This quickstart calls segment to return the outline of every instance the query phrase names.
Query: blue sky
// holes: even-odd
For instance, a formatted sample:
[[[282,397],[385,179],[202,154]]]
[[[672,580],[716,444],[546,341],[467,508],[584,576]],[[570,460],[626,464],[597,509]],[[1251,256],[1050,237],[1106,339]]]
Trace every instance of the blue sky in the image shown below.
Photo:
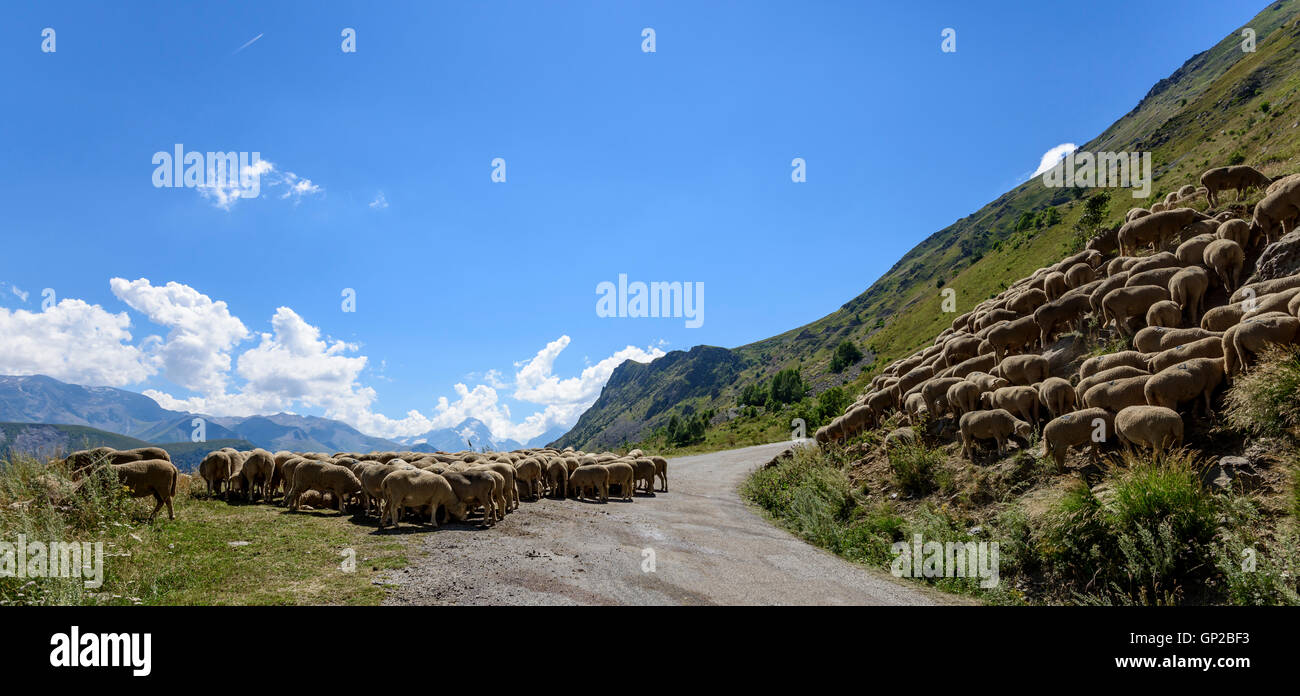
[[[1250,19],[1263,5],[1195,1],[1172,4],[1100,1],[1091,3],[646,2],[80,3],[6,4],[0,11],[0,59],[6,67],[0,130],[3,253],[0,257],[0,373],[34,373],[143,391],[171,406],[217,413],[287,410],[340,417],[376,435],[405,435],[475,414],[502,435],[522,439],[577,418],[619,361],[704,344],[736,347],[823,317],[863,290],[918,241],[992,200],[1032,172],[1045,151],[1061,142],[1086,142],[1135,105],[1155,82]],[[256,152],[275,168],[262,179],[261,197],[226,204],[193,188],[154,188],[152,156],[179,143],[187,150]],[[596,285],[624,273],[632,280],[704,283],[705,322],[689,329],[682,318],[598,318]],[[957,30],[957,53],[940,52],[943,28]],[[790,181],[794,157],[807,161],[807,182]],[[356,289],[356,312],[341,311],[342,289]],[[340,50],[345,26],[356,30],[356,53]],[[40,51],[45,26],[56,31],[56,52]],[[641,52],[644,27],[655,29],[656,52]],[[493,183],[491,160],[506,161],[506,182]],[[43,311],[44,287],[61,303]],[[1158,25],[1160,41],[1136,38]]]

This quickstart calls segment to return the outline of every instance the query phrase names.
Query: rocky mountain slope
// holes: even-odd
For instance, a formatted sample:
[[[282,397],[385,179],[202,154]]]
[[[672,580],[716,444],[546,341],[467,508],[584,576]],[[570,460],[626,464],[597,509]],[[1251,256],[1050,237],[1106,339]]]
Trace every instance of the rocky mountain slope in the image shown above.
[[[940,310],[941,290],[952,288],[960,312],[1004,289],[1014,280],[1081,248],[1088,232],[1083,203],[1091,191],[1080,188],[1048,188],[1036,177],[922,241],[865,291],[829,315],[776,336],[733,349],[699,346],[688,352],[675,351],[647,365],[629,362],[617,368],[599,399],[557,444],[596,449],[641,440],[676,414],[735,406],[742,388],[769,380],[782,369],[797,368],[815,393],[840,384],[857,393],[882,365],[930,341],[952,318]],[[1300,1],[1273,2],[1247,24],[1258,35],[1255,52],[1242,51],[1241,27],[1231,28],[1216,45],[1192,57],[1168,77],[1159,81],[1131,111],[1080,148],[1086,151],[1150,151],[1154,157],[1151,203],[1199,176],[1212,163],[1251,162],[1269,175],[1296,170],[1295,157],[1300,138],[1300,109],[1295,108],[1300,78],[1300,30],[1292,25],[1300,11]],[[1100,225],[1114,229],[1134,200],[1126,189],[1112,189]],[[832,353],[843,340],[860,346],[867,358],[839,374],[829,371]]]

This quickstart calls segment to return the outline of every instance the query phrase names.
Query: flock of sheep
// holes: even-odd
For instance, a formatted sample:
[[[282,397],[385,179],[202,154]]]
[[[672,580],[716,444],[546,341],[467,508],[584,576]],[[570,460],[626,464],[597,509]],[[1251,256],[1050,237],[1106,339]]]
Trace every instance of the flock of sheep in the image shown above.
[[[972,458],[978,440],[996,440],[999,456],[1012,436],[1027,442],[1046,414],[1050,420],[1042,426],[1043,456],[1051,455],[1061,470],[1069,447],[1088,446],[1095,457],[1103,443],[1148,447],[1158,452],[1182,444],[1185,413],[1209,409],[1215,390],[1249,367],[1255,355],[1269,345],[1300,342],[1300,274],[1241,286],[1243,271],[1300,219],[1300,174],[1271,179],[1248,165],[1210,169],[1201,178],[1202,187],[1186,186],[1152,206],[1129,210],[1125,223],[1090,240],[1085,250],[1030,275],[956,319],[927,347],[889,365],[873,379],[866,393],[814,436],[819,443],[841,441],[882,423],[892,411],[902,412],[910,425],[887,434],[884,445],[915,440],[923,419],[955,418],[964,457]],[[1064,329],[1084,334],[1111,331],[1129,341],[1132,349],[1092,357],[1077,365],[1074,353],[1053,349],[1053,338]],[[1222,192],[1236,190],[1238,202],[1250,188],[1267,189],[1248,223],[1229,210],[1214,213]],[[1179,205],[1204,196],[1210,215]]]
[[[207,454],[197,470],[210,494],[271,502],[283,493],[282,504],[294,511],[302,507],[339,509],[340,513],[355,504],[364,515],[378,514],[381,526],[399,524],[404,512],[429,519],[436,529],[440,508],[450,520],[463,521],[481,510],[481,527],[491,524],[518,507],[522,498],[537,500],[543,496],[608,501],[611,492],[628,501],[639,491],[651,496],[667,490],[667,459],[634,450],[625,455],[544,448],[504,452],[418,453],[414,452],[328,453],[270,452],[261,448],[245,451],[225,448]],[[179,473],[164,449],[152,447],[121,451],[104,447],[74,453],[64,461],[77,479],[95,464],[109,465],[135,498],[154,496],[158,504],[148,519],[152,520],[164,504],[173,520],[172,501],[181,482],[188,486],[188,475]]]

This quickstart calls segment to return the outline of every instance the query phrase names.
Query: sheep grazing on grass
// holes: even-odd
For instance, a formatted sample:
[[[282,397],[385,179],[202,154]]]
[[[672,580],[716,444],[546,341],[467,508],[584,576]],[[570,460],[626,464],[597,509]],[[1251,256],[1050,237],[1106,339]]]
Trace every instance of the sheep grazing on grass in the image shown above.
[[[1252,238],[1263,237],[1266,243],[1270,244],[1293,229],[1300,214],[1300,180],[1293,180],[1281,186],[1256,204],[1250,227]]]
[[[1209,276],[1204,269],[1194,266],[1181,269],[1167,282],[1172,301],[1179,307],[1179,314],[1180,322],[1184,314],[1190,323],[1195,324],[1199,322],[1202,311],[1204,297],[1209,288],[1210,282]],[[1176,328],[1182,324],[1178,323],[1169,328]]]
[[[304,460],[294,468],[292,484],[285,500],[287,507],[291,510],[298,510],[298,496],[308,490],[333,493],[338,502],[338,512],[343,515],[348,499],[361,491],[361,483],[349,469],[338,465],[316,460]]]
[[[1212,394],[1222,382],[1224,377],[1224,360],[1220,358],[1194,358],[1166,368],[1153,375],[1144,386],[1144,393],[1148,404],[1172,409],[1191,401],[1194,407],[1203,406],[1205,416],[1210,416]]]
[[[1206,188],[1209,207],[1218,207],[1218,194],[1223,191],[1234,190],[1238,193],[1236,200],[1240,201],[1245,192],[1252,188],[1266,189],[1270,184],[1272,179],[1252,167],[1243,165],[1213,168],[1203,173],[1200,179],[1200,184]]]
[[[1148,368],[1153,375],[1171,366],[1196,358],[1219,358],[1223,356],[1222,338],[1211,336],[1159,352],[1151,356],[1147,361]]]
[[[1133,405],[1123,409],[1115,416],[1115,427],[1120,443],[1126,447],[1139,446],[1150,448],[1158,455],[1181,445],[1184,432],[1184,423],[1178,412],[1166,407],[1147,405]]]
[[[1050,377],[1042,382],[1038,388],[1039,399],[1041,404],[1054,419],[1074,409],[1077,399],[1073,386],[1067,380],[1057,377]]]
[[[1239,373],[1248,370],[1251,358],[1269,345],[1289,345],[1296,342],[1300,335],[1300,319],[1283,312],[1274,312],[1247,319],[1227,330],[1221,340],[1225,372],[1230,379]]]
[[[173,503],[177,490],[179,472],[171,462],[163,459],[148,459],[110,465],[116,474],[120,483],[128,489],[132,498],[140,498],[152,495],[158,503],[147,519],[152,522],[161,508],[166,504],[169,519],[175,519]]]
[[[1009,438],[1016,437],[1027,442],[1033,431],[1033,427],[1028,423],[1017,418],[1004,409],[968,412],[961,417],[959,425],[962,441],[962,456],[973,461],[973,456],[976,439],[994,439],[997,443],[997,452],[1001,457]]]
[[[1093,460],[1099,457],[1100,445],[1109,441],[1114,431],[1114,414],[1102,408],[1088,408],[1057,417],[1044,426],[1042,439],[1043,445],[1041,456],[1051,456],[1059,471],[1064,471],[1065,456],[1069,448],[1089,444]]]

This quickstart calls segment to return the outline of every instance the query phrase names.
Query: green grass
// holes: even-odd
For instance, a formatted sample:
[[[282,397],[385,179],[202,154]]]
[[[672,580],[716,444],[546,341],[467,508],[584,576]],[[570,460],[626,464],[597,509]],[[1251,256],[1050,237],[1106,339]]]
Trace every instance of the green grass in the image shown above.
[[[932,487],[924,499],[904,505],[855,489],[851,481],[852,462],[842,449],[803,448],[788,460],[754,471],[742,485],[742,495],[776,523],[809,542],[854,561],[886,569],[894,558],[890,545],[920,534],[928,542],[998,541],[1000,548],[1000,585],[981,589],[978,578],[936,578],[921,580],[941,589],[996,603],[1141,604],[1300,604],[1300,545],[1294,516],[1263,515],[1260,501],[1240,495],[1215,495],[1200,483],[1201,462],[1185,450],[1163,456],[1119,454],[1095,489],[1065,476],[1047,479],[1065,484],[1046,511],[1032,518],[1014,486],[969,507],[952,505],[956,498]],[[935,470],[943,466],[935,451],[919,448],[903,456],[926,460]],[[1015,457],[984,470],[1016,465]],[[1256,561],[1249,569],[1241,565],[1244,553]],[[971,486],[988,486],[978,474]],[[891,453],[891,467],[901,451]]]
[[[1236,428],[1256,435],[1287,436],[1300,439],[1300,348],[1286,347],[1267,350],[1247,374],[1237,376],[1225,399],[1228,422]]]
[[[100,542],[104,544],[104,585],[97,589],[86,589],[79,578],[28,579],[12,577],[0,578],[0,604],[161,604],[165,605],[376,604],[384,598],[384,590],[372,582],[379,572],[406,564],[400,540],[374,534],[374,527],[356,524],[332,511],[289,512],[274,506],[231,504],[179,492],[175,504],[176,520],[168,520],[165,508],[151,525],[145,521],[153,499],[131,500],[109,475],[93,479],[77,493],[66,495],[56,492],[69,484],[60,463],[17,457],[0,462],[0,539],[13,543],[21,533],[30,541]],[[355,550],[355,571],[343,572],[343,549]]]

